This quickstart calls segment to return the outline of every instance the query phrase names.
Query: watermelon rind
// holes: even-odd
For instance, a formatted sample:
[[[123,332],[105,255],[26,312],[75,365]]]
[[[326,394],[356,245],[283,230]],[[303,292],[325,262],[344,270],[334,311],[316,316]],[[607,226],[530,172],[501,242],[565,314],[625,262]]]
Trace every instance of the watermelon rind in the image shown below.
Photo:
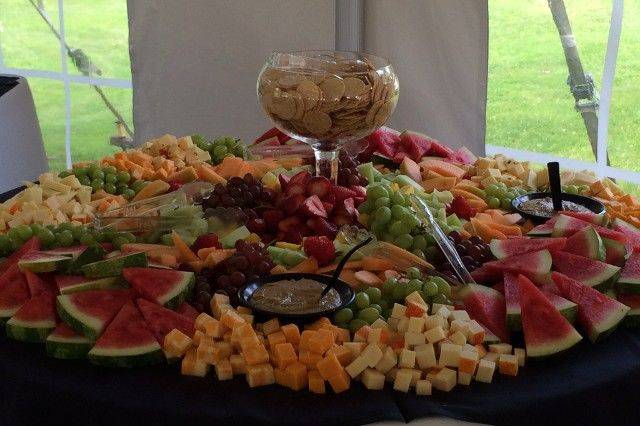
[[[513,238],[505,240],[494,239],[489,243],[489,247],[493,255],[498,259],[503,259],[511,256],[538,251],[545,249],[550,250],[561,250],[565,247],[566,239],[564,238]]]
[[[567,243],[564,251],[592,259],[604,261],[606,256],[606,252],[604,244],[601,237],[592,226],[587,226],[567,239]]]
[[[145,366],[164,362],[165,358],[164,354],[159,344],[155,340],[147,344],[137,346],[122,348],[96,348],[95,346],[89,351],[88,356],[89,360],[94,364],[106,367],[131,368]]]
[[[71,337],[64,337],[51,333],[46,340],[46,351],[48,356],[59,359],[81,359],[86,358],[87,354],[93,345],[92,341],[84,336],[80,335]]]
[[[7,336],[15,340],[32,343],[39,343],[44,342],[48,335],[55,329],[56,325],[55,321],[51,320],[35,321],[24,321],[12,317],[5,323]]]
[[[605,262],[613,265],[620,266],[624,265],[627,254],[627,250],[626,245],[616,240],[606,238],[602,238],[603,243],[605,248]]]
[[[123,269],[127,267],[146,267],[148,264],[146,253],[138,252],[110,258],[100,261],[87,264],[82,266],[82,270],[85,276],[92,278],[102,278],[120,275]]]
[[[159,300],[159,304],[160,303],[170,309],[175,309],[185,301],[187,297],[191,292],[195,284],[195,274],[191,273],[189,278],[188,275],[176,285],[173,291],[164,297]]]
[[[99,333],[103,326],[103,322],[98,319],[84,314],[75,309],[68,295],[62,295],[57,297],[57,311],[61,319],[72,328],[77,331],[82,333],[90,339],[95,340],[99,335]]]
[[[72,260],[71,256],[63,255],[56,255],[44,252],[32,252],[25,255],[23,258],[18,261],[18,265],[21,271],[28,270],[35,273],[42,273],[51,272],[65,268]]]
[[[164,306],[170,309],[174,309],[184,302],[192,290],[195,284],[195,274],[192,272],[171,270],[166,272],[168,274],[181,276],[181,278],[174,281],[171,289],[167,292],[157,297],[153,297],[145,292],[145,288],[140,286],[135,279],[138,275],[143,277],[146,272],[152,273],[155,269],[151,268],[128,268],[123,271],[124,276],[129,282],[141,295],[149,300]],[[162,269],[158,269],[154,271],[158,279],[162,279],[163,274]]]
[[[562,273],[572,278],[577,280],[583,284],[603,292],[610,288],[618,279],[621,271],[620,267],[569,253],[563,252],[553,253],[554,270]],[[596,264],[601,266],[602,270],[589,276],[584,276],[584,272],[588,264]]]
[[[72,294],[78,292],[92,290],[114,289],[119,288],[124,288],[122,280],[118,277],[108,277],[92,280],[88,280],[72,285],[67,286],[59,289],[61,294]]]
[[[623,292],[627,293],[640,294],[640,249],[634,249],[621,271],[620,275],[617,282],[617,288]]]
[[[628,294],[618,294],[615,298],[619,301],[630,308],[622,322],[621,325],[626,328],[640,328],[640,295]]]
[[[578,311],[578,305],[575,303],[563,297],[553,293],[545,291],[542,291],[547,298],[566,319],[571,323],[575,323]]]
[[[533,237],[547,237],[551,235],[553,231],[554,225],[556,221],[558,216],[555,216],[546,222],[542,224],[538,225],[530,230],[526,235]]]
[[[69,274],[78,274],[82,273],[82,266],[102,260],[107,253],[105,249],[101,245],[95,244],[90,246],[89,246],[83,251],[67,266],[66,271]]]

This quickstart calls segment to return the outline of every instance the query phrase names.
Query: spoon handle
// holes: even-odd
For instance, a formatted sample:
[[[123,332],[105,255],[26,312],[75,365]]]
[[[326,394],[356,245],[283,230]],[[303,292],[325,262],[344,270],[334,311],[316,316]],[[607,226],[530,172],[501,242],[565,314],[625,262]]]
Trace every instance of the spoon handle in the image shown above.
[[[321,298],[325,296],[331,288],[333,288],[335,283],[338,279],[344,267],[349,259],[356,251],[368,244],[372,241],[372,237],[370,235],[368,238],[355,245],[350,251],[345,254],[339,263],[335,270],[333,274],[330,282],[321,293]]]
[[[553,207],[555,211],[562,211],[562,193],[559,166],[559,162],[548,162],[547,166],[549,178],[551,194],[552,195]]]

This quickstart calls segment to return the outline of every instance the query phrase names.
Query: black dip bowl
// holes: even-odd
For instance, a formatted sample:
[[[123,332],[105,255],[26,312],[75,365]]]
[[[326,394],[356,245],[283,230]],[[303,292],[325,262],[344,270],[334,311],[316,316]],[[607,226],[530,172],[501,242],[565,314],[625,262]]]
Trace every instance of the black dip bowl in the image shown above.
[[[523,211],[520,207],[522,203],[534,199],[551,198],[551,192],[540,192],[536,193],[530,193],[514,198],[511,203],[514,210],[525,218],[530,220],[535,224],[543,223],[550,219],[550,217],[542,216]],[[600,202],[594,198],[582,195],[566,193],[562,192],[561,197],[562,201],[569,201],[583,206],[596,215],[603,215],[606,210],[605,206]]]
[[[342,302],[335,308],[322,310],[317,312],[300,314],[292,313],[281,313],[264,310],[254,306],[251,300],[254,293],[258,288],[266,284],[284,280],[293,280],[308,279],[317,281],[326,285],[330,283],[332,279],[331,276],[309,273],[286,273],[266,276],[249,282],[242,287],[238,292],[238,297],[241,304],[253,310],[254,314],[265,317],[277,317],[293,321],[302,322],[311,321],[319,317],[328,315],[349,305],[355,299],[355,293],[349,285],[340,280],[335,281],[334,288],[338,293]]]

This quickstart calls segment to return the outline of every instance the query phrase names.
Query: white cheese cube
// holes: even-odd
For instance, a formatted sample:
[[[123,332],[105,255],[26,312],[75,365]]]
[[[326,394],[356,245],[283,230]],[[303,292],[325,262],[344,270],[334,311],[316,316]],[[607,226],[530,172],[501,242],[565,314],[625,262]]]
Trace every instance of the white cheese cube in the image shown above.
[[[410,369],[414,368],[416,360],[416,352],[408,349],[403,349],[400,353],[398,360],[398,366],[402,368],[410,368]]]
[[[448,319],[450,315],[451,311],[445,306],[441,306],[436,312],[435,310],[435,314],[440,316],[445,319]]]
[[[432,306],[431,312],[434,314],[438,312],[442,307],[446,307],[450,312],[454,310],[454,307],[450,305],[443,304],[437,303],[433,303]]]
[[[425,309],[428,310],[427,304],[417,291],[414,291],[405,297],[405,302],[413,302],[417,304],[425,306]]]
[[[498,343],[496,344],[490,344],[489,347],[489,352],[492,352],[500,354],[511,354],[512,352],[512,347],[510,344],[504,343]]]
[[[372,368],[383,358],[383,353],[379,345],[375,344],[369,344],[362,352],[360,356],[366,360],[368,367]]]
[[[485,336],[485,330],[477,321],[473,320],[469,322],[467,334],[467,340],[472,344],[482,344]]]
[[[524,367],[526,358],[526,353],[525,349],[521,348],[514,348],[514,350],[513,351],[518,360],[518,364],[520,367]]]
[[[457,375],[456,371],[448,368],[444,368],[435,375],[432,384],[435,389],[447,392],[451,391],[457,383]]]
[[[420,333],[424,331],[425,322],[425,318],[423,317],[410,317],[408,325],[407,332]]]
[[[381,390],[384,388],[385,378],[384,374],[379,371],[369,368],[367,368],[362,374],[361,379],[362,383],[367,389],[374,390]]]
[[[394,381],[393,389],[399,391],[404,392],[408,392],[411,382],[413,378],[413,374],[412,370],[406,369],[399,369],[396,374]]]
[[[472,375],[474,374],[479,360],[477,351],[472,351],[463,349],[460,353],[459,359],[458,370],[459,372],[466,373]]]
[[[425,330],[429,330],[433,328],[441,325],[441,317],[435,315],[425,316],[425,322],[424,327]]]
[[[381,328],[373,328],[371,329],[370,329],[368,334],[367,337],[367,343],[371,344],[372,343],[377,344],[381,344],[382,330]]]
[[[472,377],[473,377],[472,374],[464,373],[459,371],[458,374],[458,384],[467,386],[470,385]]]
[[[462,332],[463,333],[465,337],[465,341],[466,341],[466,337],[469,329],[469,321],[459,320],[453,320],[450,324],[450,332],[452,333],[458,331]],[[453,311],[456,312],[458,311]]]
[[[453,367],[457,368],[459,364],[460,356],[461,351],[462,347],[458,345],[450,343],[442,343],[440,346],[440,353],[438,365],[442,366]]]
[[[405,343],[409,346],[413,346],[420,345],[425,343],[425,336],[423,333],[407,331],[404,336]]]
[[[488,352],[482,359],[492,362],[496,363],[498,360],[500,354],[493,352]]]
[[[516,376],[518,372],[518,360],[516,355],[504,354],[500,354],[498,362],[499,372],[504,375]]]
[[[483,359],[479,362],[475,378],[476,381],[487,383],[491,383],[492,381],[494,372],[496,367],[495,362],[490,361]]]
[[[416,355],[416,361],[420,369],[426,369],[437,366],[437,362],[434,347],[432,343],[426,343],[428,344],[421,345],[414,348]]]
[[[388,329],[390,325],[381,318],[378,318],[377,320],[372,323],[370,327],[373,329],[384,328],[384,329]]]
[[[463,351],[470,351],[478,353],[478,348],[475,346],[468,343],[465,343],[463,346]]]
[[[432,385],[430,381],[426,380],[418,380],[415,387],[416,393],[418,395],[431,395],[432,393]]]
[[[385,374],[385,381],[388,382],[394,382],[398,371],[401,369],[394,367],[386,373]]]
[[[450,319],[452,319],[452,321],[461,321],[466,322],[470,320],[470,318],[466,310],[452,310],[450,314]]]
[[[461,331],[456,331],[449,335],[449,340],[450,340],[455,344],[461,346],[465,345],[467,341],[466,337],[465,333],[464,335]]]
[[[427,342],[432,343],[434,343],[442,340],[446,338],[446,334],[442,327],[441,326],[437,326],[425,332],[425,336],[427,340]]]
[[[386,347],[382,359],[376,364],[375,369],[384,374],[385,374],[397,365],[397,355],[391,347]]]
[[[406,311],[406,306],[396,303],[395,303],[392,309],[391,316],[392,318],[396,318],[400,319],[406,317],[405,315]]]
[[[368,367],[368,363],[366,359],[361,356],[357,356],[351,363],[345,367],[345,371],[348,373],[351,378],[355,378],[360,374]]]
[[[404,317],[400,319],[397,325],[397,331],[401,333],[405,333],[408,329],[409,321],[409,317]]]
[[[388,320],[388,324],[390,329],[393,330],[397,330],[397,326],[400,320],[400,318],[396,318],[390,317]]]
[[[412,380],[410,384],[410,387],[415,387],[416,383],[422,378],[422,371],[417,369],[412,369]]]

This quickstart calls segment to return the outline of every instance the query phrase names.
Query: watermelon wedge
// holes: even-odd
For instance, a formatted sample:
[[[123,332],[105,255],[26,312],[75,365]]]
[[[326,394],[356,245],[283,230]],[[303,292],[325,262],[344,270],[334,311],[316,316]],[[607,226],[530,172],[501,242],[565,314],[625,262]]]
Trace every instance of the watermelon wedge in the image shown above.
[[[550,219],[544,223],[536,226],[529,231],[527,235],[534,237],[543,237],[550,236],[553,231],[555,223],[559,216],[555,216]]]
[[[618,241],[606,238],[602,238],[603,243],[605,248],[605,261],[606,263],[618,266],[623,266],[627,255],[627,250],[626,245]]]
[[[613,222],[612,226],[614,230],[623,233],[626,237],[631,249],[636,247],[640,247],[640,229],[629,223],[621,219],[617,218]]]
[[[75,246],[65,247],[61,247],[44,251],[46,253],[55,255],[59,255],[68,256],[74,258],[76,258],[87,249],[88,246],[82,245],[77,245]]]
[[[578,309],[577,304],[553,292],[548,292],[541,289],[542,292],[545,296],[564,317],[571,323],[575,323],[577,317]]]
[[[483,324],[479,322],[478,322],[485,332],[485,335],[483,340],[483,344],[487,345],[496,343],[500,343],[501,341],[496,335]]]
[[[43,251],[32,251],[27,253],[18,261],[18,265],[21,270],[29,270],[38,273],[51,272],[62,269],[71,263],[72,259],[69,255],[54,254]]]
[[[55,288],[50,282],[46,281],[40,276],[30,271],[24,271],[24,275],[26,279],[31,297],[34,297],[42,293],[47,292],[54,294],[56,293]]]
[[[164,361],[164,355],[160,346],[149,329],[143,317],[133,303],[129,301],[122,307],[88,354],[89,360],[95,364],[110,367],[135,367],[156,364]]]
[[[630,308],[626,316],[622,322],[621,325],[628,328],[636,328],[640,327],[640,294],[618,294],[616,298],[618,301]]]
[[[70,294],[83,291],[120,288],[123,287],[122,280],[118,277],[110,277],[95,279],[86,278],[82,275],[57,275],[55,278],[56,284],[61,294]]]
[[[509,342],[509,335],[506,326],[506,307],[504,297],[497,291],[491,288],[475,284],[468,284],[459,291],[459,296],[471,318],[476,320],[490,330],[501,342]]]
[[[601,237],[592,226],[587,226],[577,232],[567,239],[567,244],[563,251],[592,259],[604,261],[606,257],[606,252],[604,244]]]
[[[83,274],[89,278],[103,278],[121,275],[123,269],[129,267],[146,267],[148,264],[148,260],[146,254],[141,252],[135,252],[137,253],[120,254],[109,257],[104,260],[86,264],[81,267]]]
[[[133,292],[130,290],[93,290],[66,295],[61,295],[57,297],[57,308],[61,319],[75,330],[94,340],[99,337],[109,323],[125,303],[133,299]]]
[[[0,276],[5,272],[12,266],[16,264],[25,254],[32,251],[36,251],[41,249],[41,242],[37,237],[33,237],[26,242],[17,250],[2,262],[0,264]]]
[[[590,287],[584,285],[579,282],[559,273],[553,273],[552,276],[563,296],[567,298],[578,305],[577,322],[586,330],[590,340],[594,343],[610,334],[620,323],[623,320],[630,308],[616,300],[609,297]]]
[[[189,304],[185,302],[184,302],[176,308],[176,312],[194,321],[198,317],[200,313],[193,307]]]
[[[6,326],[7,336],[15,340],[27,342],[44,342],[47,337],[55,328],[57,319],[55,305],[55,295],[47,290],[26,301],[15,314],[7,321]]]
[[[570,277],[589,287],[593,287],[600,291],[606,290],[617,278],[620,272],[620,267],[612,265],[606,263],[565,252],[552,252],[554,270]]]
[[[504,271],[512,271],[525,274],[531,274],[533,275],[549,273],[552,265],[552,258],[550,253],[547,249],[538,251],[509,257],[499,260],[488,262],[483,265],[483,267],[489,270]]]
[[[192,289],[195,282],[195,276],[193,272],[170,270],[151,268],[125,268],[123,271],[123,276],[141,296],[151,301],[165,306],[172,309],[181,304]]]
[[[78,246],[83,248],[83,251],[79,253],[67,267],[65,272],[71,274],[78,274],[82,273],[82,267],[87,264],[100,261],[104,258],[107,252],[101,245],[95,244],[87,247],[83,246]]]
[[[547,250],[551,251],[564,249],[567,241],[566,238],[524,238],[514,238],[503,240],[494,239],[490,242],[489,246],[493,255],[498,259],[503,259],[512,256],[543,250]]]
[[[141,298],[136,300],[137,306],[155,337],[159,344],[163,346],[165,336],[174,329],[178,329],[189,337],[193,336],[195,331],[193,320],[176,312]]]
[[[635,248],[627,260],[623,268],[617,283],[618,288],[624,292],[631,293],[640,293],[640,248]]]
[[[525,341],[527,356],[534,358],[550,356],[564,351],[572,347],[579,342],[582,338],[572,325],[559,312],[538,288],[528,279],[519,274],[518,281],[522,312],[522,325]]]
[[[590,212],[576,212],[568,210],[569,211],[562,211],[562,215],[573,217],[593,224],[602,226],[605,225],[606,215],[604,214],[597,214]]]
[[[92,341],[83,335],[78,333],[70,327],[64,323],[60,323],[50,335],[46,338],[46,351],[48,356],[60,359],[80,359],[85,358],[87,354],[93,345]]]
[[[606,238],[613,239],[622,243],[627,243],[628,239],[623,233],[607,228],[573,217],[561,213],[557,217],[552,234],[552,236],[557,237],[564,236],[568,237],[574,234],[580,230],[588,226],[592,226],[602,238]]]
[[[0,320],[3,321],[8,318],[13,316],[26,301],[30,298],[30,294],[28,284],[24,275],[20,270],[16,262],[5,271],[0,277]]]

